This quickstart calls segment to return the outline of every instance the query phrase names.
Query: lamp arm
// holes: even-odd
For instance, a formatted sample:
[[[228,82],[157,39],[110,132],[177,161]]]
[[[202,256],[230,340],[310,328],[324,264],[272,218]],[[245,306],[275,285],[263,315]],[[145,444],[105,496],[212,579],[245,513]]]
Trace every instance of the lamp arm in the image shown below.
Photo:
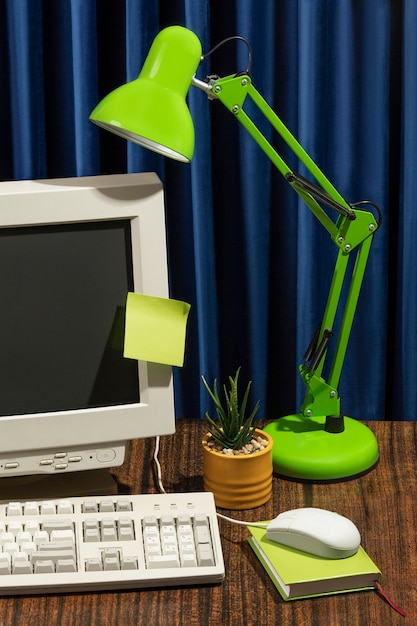
[[[247,74],[222,77],[208,77],[205,82],[194,78],[191,83],[196,87],[205,91],[210,99],[217,99],[236,117],[328,232],[338,249],[338,254],[323,319],[318,333],[309,348],[308,360],[299,366],[299,370],[307,390],[301,413],[306,417],[321,415],[340,415],[339,381],[373,236],[379,226],[372,213],[350,205],[335,188],[255,88]],[[249,97],[318,184],[316,185],[293,171],[262,133],[243,108],[244,102]],[[329,344],[350,258],[354,250],[356,258],[336,346],[327,382],[322,374]],[[319,203],[326,205],[338,213],[335,223]]]
[[[350,206],[329,181],[284,124],[254,87],[248,75],[220,78],[208,78],[207,82],[194,78],[191,83],[196,87],[205,91],[210,99],[218,99],[234,114],[242,125],[258,144],[274,165],[287,180],[320,221],[334,238],[337,234],[337,229],[332,221],[315,199],[312,193],[314,185],[293,171],[265,137],[246,113],[242,107],[246,97],[250,97],[261,112],[284,141],[317,181],[321,187],[315,187],[317,193],[321,191],[320,199],[333,208],[337,207],[354,219]]]

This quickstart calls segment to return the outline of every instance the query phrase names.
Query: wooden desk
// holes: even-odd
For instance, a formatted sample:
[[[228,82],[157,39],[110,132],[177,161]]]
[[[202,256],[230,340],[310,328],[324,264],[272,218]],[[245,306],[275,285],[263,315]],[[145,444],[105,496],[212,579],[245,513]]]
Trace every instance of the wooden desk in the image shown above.
[[[363,545],[383,572],[384,588],[407,613],[407,618],[399,616],[374,590],[284,603],[246,541],[248,534],[245,528],[220,520],[227,578],[221,585],[178,589],[129,591],[118,593],[102,593],[0,598],[0,626],[54,625],[65,626],[178,626],[257,626],[278,624],[282,626],[340,626],[417,625],[417,560],[416,556],[417,504],[416,423],[384,422],[370,424],[379,441],[382,458],[377,468],[360,479],[329,485],[310,485],[274,478],[273,495],[269,503],[252,511],[232,513],[238,518],[248,520],[271,518],[284,510],[304,506],[315,506],[336,510],[352,519],[361,531]],[[203,424],[199,421],[190,423],[179,420],[176,436],[162,438],[160,459],[162,463],[164,484],[167,491],[194,491],[202,489],[200,440],[203,433]],[[150,460],[153,450],[153,441],[137,441],[131,444],[128,463],[114,472],[123,492],[156,492]]]

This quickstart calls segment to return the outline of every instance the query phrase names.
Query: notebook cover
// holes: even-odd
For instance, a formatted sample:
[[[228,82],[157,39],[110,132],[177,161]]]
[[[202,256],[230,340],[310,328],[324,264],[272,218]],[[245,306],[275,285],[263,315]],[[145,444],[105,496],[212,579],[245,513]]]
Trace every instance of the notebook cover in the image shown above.
[[[249,543],[274,583],[284,600],[289,600],[324,595],[349,592],[376,588],[376,581],[381,582],[381,573],[379,569],[361,546],[355,555],[344,559],[330,559],[308,554],[272,541],[266,538],[266,529],[248,526],[251,535]]]

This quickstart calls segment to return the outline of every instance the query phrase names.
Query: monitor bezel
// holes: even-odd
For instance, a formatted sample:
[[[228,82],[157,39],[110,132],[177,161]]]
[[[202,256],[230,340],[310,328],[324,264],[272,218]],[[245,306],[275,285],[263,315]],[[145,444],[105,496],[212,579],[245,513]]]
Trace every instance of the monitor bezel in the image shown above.
[[[131,225],[134,292],[169,298],[165,224],[164,196],[162,183],[154,173],[138,174],[124,174],[30,181],[9,181],[0,183],[0,229],[23,226],[55,225],[73,223],[116,220],[129,220]],[[139,378],[140,402],[131,404],[19,415],[4,416],[0,417],[0,475],[4,475],[4,466],[21,457],[35,458],[38,451],[43,456],[49,451],[92,449],[121,446],[131,439],[171,434],[175,431],[175,418],[173,392],[172,368],[165,365],[139,361]],[[44,473],[52,470],[46,467],[33,467],[31,473]],[[19,475],[23,472],[10,467],[6,475]],[[89,463],[89,468],[102,467],[103,463]],[[76,466],[67,471],[77,471]]]

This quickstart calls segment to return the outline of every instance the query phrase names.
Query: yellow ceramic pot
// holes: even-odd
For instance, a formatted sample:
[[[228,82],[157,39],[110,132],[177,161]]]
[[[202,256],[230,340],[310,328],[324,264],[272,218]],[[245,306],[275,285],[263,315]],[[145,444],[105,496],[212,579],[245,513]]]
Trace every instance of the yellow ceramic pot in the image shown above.
[[[213,492],[216,505],[220,507],[238,510],[254,508],[265,503],[270,499],[272,491],[272,477],[273,471],[272,454],[273,440],[269,434],[257,428],[254,435],[259,435],[268,440],[268,445],[261,451],[246,455],[227,455],[213,451],[206,443],[212,437],[209,433],[202,439],[203,451],[203,468],[204,490]]]

